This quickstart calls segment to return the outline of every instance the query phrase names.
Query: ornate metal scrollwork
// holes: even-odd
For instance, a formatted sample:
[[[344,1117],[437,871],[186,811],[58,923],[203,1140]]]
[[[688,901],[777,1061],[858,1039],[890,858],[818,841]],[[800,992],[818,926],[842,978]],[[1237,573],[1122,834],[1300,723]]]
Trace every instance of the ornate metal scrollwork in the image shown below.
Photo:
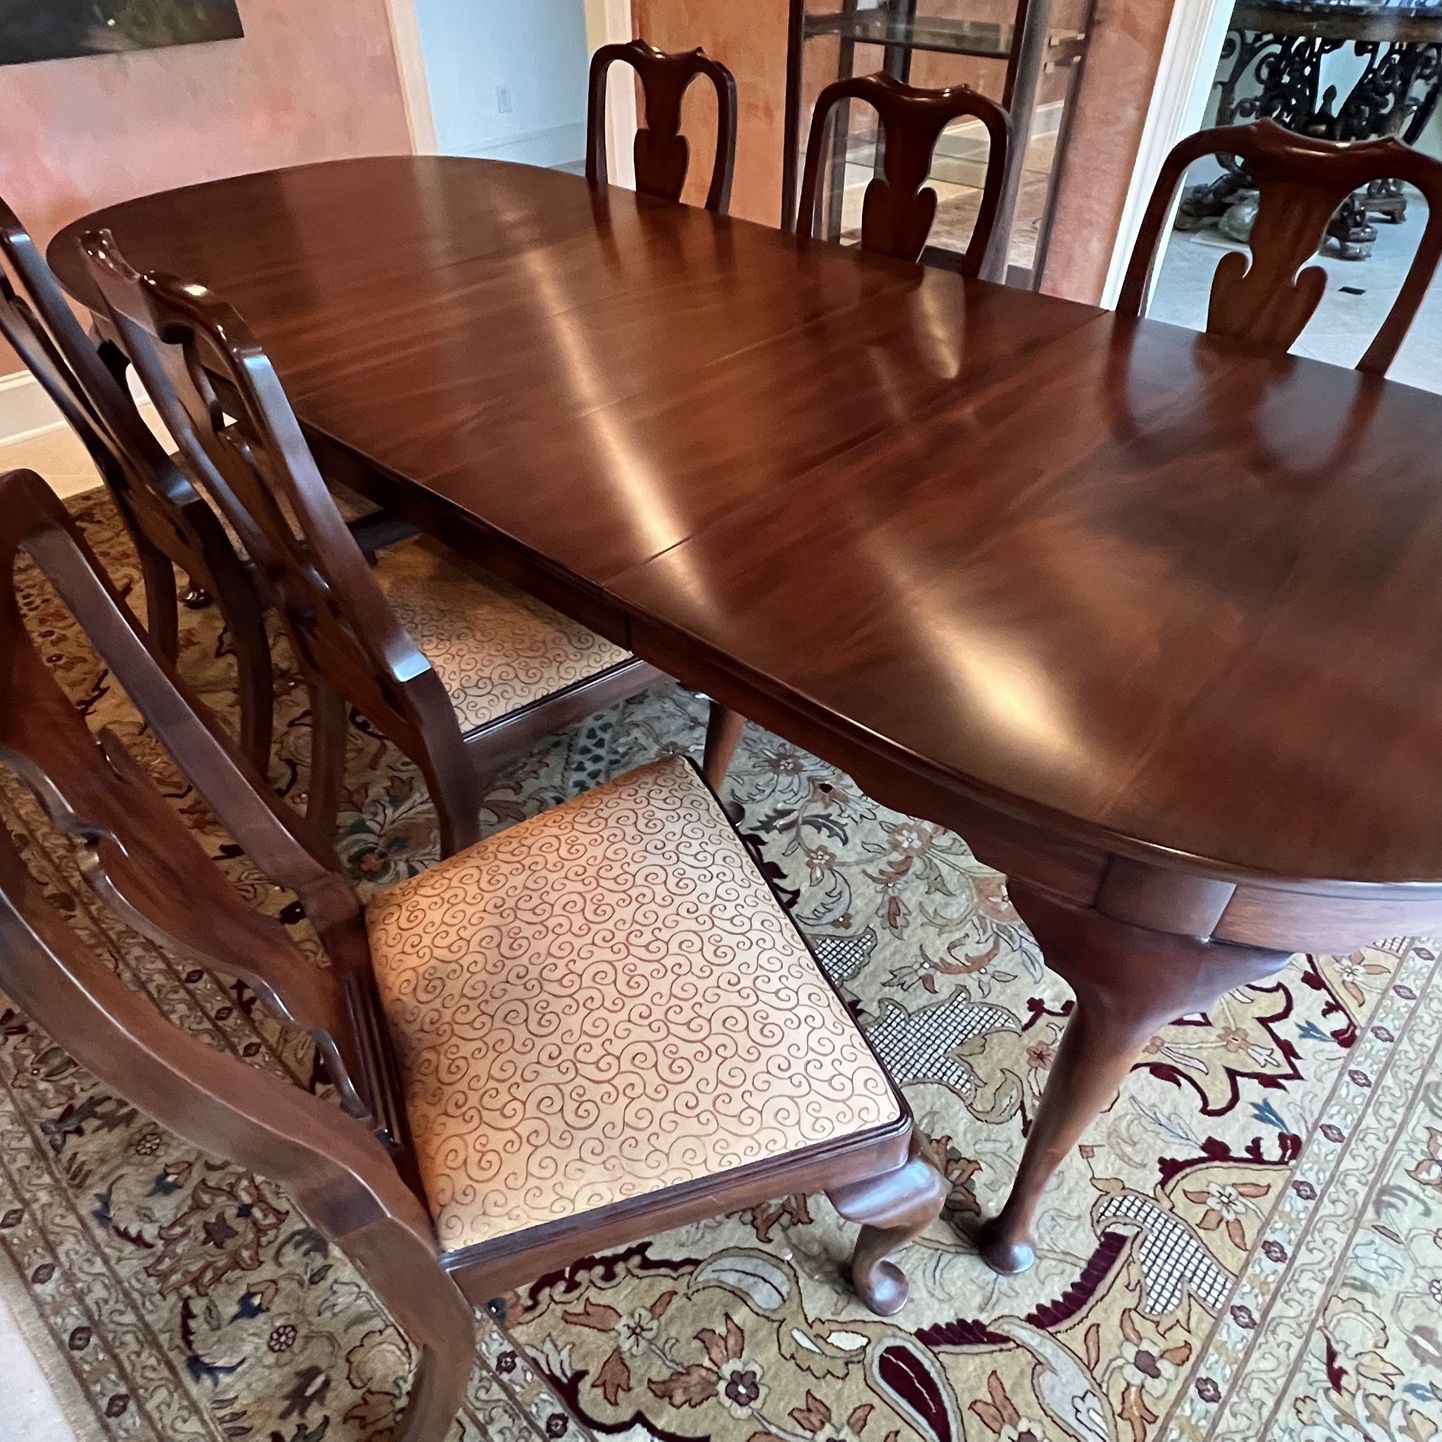
[[[1221,53],[1218,78],[1218,126],[1268,117],[1300,133],[1343,142],[1396,136],[1408,144],[1417,144],[1435,112],[1442,92],[1442,0],[1239,0]],[[1338,212],[1328,232],[1344,258],[1365,259],[1377,237],[1372,217],[1402,223],[1408,202],[1401,184],[1379,180],[1348,200]],[[1234,157],[1220,157],[1225,173],[1215,181],[1189,188],[1178,211],[1177,228],[1194,229],[1228,213],[1251,184],[1244,167]],[[1336,84],[1324,84],[1324,62],[1348,48],[1364,67],[1345,96]]]

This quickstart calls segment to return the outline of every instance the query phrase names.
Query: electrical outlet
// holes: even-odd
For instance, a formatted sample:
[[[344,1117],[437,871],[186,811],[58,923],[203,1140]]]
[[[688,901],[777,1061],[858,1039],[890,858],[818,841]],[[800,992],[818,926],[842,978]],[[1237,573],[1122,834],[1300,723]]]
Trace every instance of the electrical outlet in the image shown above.
[[[496,103],[498,114],[509,114],[512,110],[511,96],[507,86],[498,86],[496,90]]]

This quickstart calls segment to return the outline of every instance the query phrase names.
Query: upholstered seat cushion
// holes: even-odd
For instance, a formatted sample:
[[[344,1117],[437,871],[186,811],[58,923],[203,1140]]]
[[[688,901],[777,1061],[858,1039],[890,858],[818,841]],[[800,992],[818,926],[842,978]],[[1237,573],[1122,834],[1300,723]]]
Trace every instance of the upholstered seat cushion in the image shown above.
[[[471,731],[630,660],[628,653],[430,540],[417,540],[386,549],[374,572],[398,618],[420,650],[429,658],[452,700],[463,732]]]
[[[492,838],[381,895],[368,912],[378,986],[398,1053],[421,1173],[444,1249],[457,1250],[593,1209],[890,1124],[901,1110],[886,1077],[712,796],[688,762],[673,758],[644,767]]]

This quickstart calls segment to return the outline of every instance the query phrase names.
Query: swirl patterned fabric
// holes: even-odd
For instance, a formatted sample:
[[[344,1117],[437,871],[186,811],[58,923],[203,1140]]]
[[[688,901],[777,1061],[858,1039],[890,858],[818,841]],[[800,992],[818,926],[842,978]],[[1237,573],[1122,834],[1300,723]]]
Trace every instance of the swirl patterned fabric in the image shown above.
[[[418,540],[387,549],[374,573],[401,624],[431,662],[452,700],[463,732],[468,732],[630,660],[628,653],[431,541]]]
[[[381,895],[368,912],[376,975],[400,1061],[419,1164],[443,1247],[452,1251],[602,1206],[891,1124],[901,1112],[889,1082],[715,801],[688,763],[672,758],[646,766],[494,837]]]

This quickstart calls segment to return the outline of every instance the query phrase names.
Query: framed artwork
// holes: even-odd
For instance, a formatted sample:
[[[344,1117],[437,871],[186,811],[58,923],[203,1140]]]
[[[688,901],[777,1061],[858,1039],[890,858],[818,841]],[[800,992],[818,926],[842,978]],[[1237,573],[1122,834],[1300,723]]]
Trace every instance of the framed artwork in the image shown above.
[[[244,32],[236,0],[0,0],[0,65],[240,38]]]

